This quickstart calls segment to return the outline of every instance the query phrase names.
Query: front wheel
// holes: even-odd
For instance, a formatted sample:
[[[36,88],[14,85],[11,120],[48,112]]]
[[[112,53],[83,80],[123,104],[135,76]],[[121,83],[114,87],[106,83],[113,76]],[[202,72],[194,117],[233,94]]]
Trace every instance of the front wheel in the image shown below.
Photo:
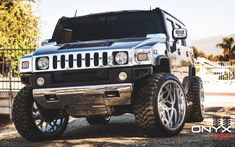
[[[46,111],[41,108],[37,104],[34,100],[32,94],[32,89],[29,87],[24,87],[16,96],[13,104],[12,119],[17,130],[21,136],[28,140],[33,141],[39,141],[55,139],[59,138],[64,132],[67,126],[69,118],[68,116],[64,116],[61,112],[56,112]]]
[[[172,136],[178,134],[183,128],[185,123],[186,109],[186,97],[183,89],[179,81],[176,77],[171,74],[165,73],[159,73],[161,74],[156,74],[150,77],[147,82],[140,82],[143,83],[147,83],[143,86],[139,86],[139,84],[136,85],[137,87],[135,94],[133,110],[136,120],[137,124],[144,129],[147,135],[152,136],[163,136],[161,137]]]

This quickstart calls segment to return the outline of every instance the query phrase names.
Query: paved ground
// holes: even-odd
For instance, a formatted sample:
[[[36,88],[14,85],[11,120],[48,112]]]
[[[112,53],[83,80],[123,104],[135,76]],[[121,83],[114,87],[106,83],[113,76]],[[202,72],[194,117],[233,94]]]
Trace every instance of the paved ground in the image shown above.
[[[145,136],[140,128],[135,124],[133,115],[128,114],[123,116],[117,117],[113,117],[109,125],[91,126],[88,125],[85,119],[72,119],[63,137],[58,140],[45,142],[36,143],[32,143],[25,140],[17,133],[12,124],[2,122],[0,126],[0,146],[32,146],[36,147],[41,146],[47,146],[58,147],[62,146],[66,147],[75,146],[82,146],[87,147],[104,146],[108,147],[113,146],[148,146],[146,147],[155,146],[186,146],[197,147],[206,146],[210,147],[212,146],[216,146],[220,147],[227,146],[235,147],[235,134],[234,130],[227,136],[217,136],[217,140],[213,139],[215,135],[211,133],[195,134],[192,133],[191,130],[192,125],[202,125],[208,126],[212,124],[211,116],[216,115],[223,116],[228,115],[235,118],[235,107],[216,107],[207,109],[207,117],[204,122],[200,123],[187,123],[184,129],[178,136],[166,138],[149,138]],[[232,128],[235,128],[235,123],[232,119]],[[218,141],[218,137],[223,140]]]

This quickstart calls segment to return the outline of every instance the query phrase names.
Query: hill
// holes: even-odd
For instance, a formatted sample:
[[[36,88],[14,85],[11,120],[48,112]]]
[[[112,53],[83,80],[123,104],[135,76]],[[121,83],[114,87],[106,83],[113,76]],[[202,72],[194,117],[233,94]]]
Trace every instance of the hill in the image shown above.
[[[216,44],[217,44],[222,41],[222,39],[223,37],[227,37],[226,34],[225,36],[220,36],[210,37],[198,40],[193,40],[192,42],[193,46],[197,47],[198,49],[203,51],[207,54],[217,54],[221,53],[221,49],[217,48],[216,49]],[[228,37],[232,37],[235,39],[235,34],[231,34],[233,35],[228,35]]]

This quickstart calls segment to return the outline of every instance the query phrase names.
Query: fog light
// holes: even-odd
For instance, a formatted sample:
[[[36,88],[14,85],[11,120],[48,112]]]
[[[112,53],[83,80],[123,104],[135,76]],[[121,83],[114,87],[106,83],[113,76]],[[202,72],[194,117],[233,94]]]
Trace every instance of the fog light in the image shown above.
[[[38,87],[39,86],[43,86],[45,82],[45,79],[42,77],[38,77],[36,82],[37,82]]]
[[[127,73],[125,72],[120,72],[119,75],[119,80],[124,81],[127,79]]]

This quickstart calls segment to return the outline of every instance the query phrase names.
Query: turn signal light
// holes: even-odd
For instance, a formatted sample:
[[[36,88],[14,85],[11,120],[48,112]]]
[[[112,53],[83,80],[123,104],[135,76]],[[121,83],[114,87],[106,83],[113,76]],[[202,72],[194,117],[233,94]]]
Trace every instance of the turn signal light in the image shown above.
[[[140,61],[147,61],[148,59],[148,53],[138,53],[137,56],[137,60]]]

